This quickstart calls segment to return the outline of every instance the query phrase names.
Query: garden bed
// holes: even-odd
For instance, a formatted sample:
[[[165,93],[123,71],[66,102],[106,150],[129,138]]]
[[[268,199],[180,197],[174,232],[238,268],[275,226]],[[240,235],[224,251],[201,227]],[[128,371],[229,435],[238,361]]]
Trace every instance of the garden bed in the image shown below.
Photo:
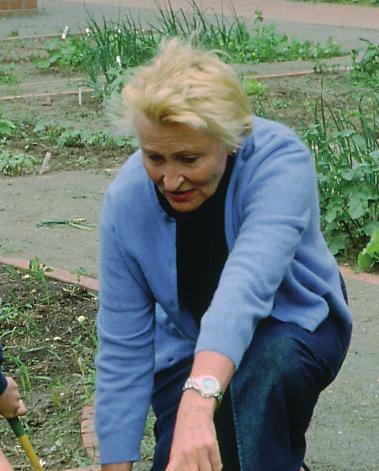
[[[28,410],[24,423],[29,434],[33,445],[46,470],[57,471],[90,465],[92,461],[87,455],[82,445],[80,434],[81,411],[84,406],[93,402],[94,380],[94,356],[96,348],[95,329],[95,320],[98,302],[96,293],[88,291],[74,284],[69,285],[50,280],[46,277],[37,260],[33,260],[31,270],[19,271],[10,266],[0,265],[0,309],[1,341],[4,345],[5,371],[17,380]],[[16,471],[25,471],[30,469],[30,464],[5,420],[0,420],[1,446]],[[143,471],[152,454],[152,417],[148,423],[147,433],[142,449],[144,461],[135,467],[137,471]]]
[[[3,370],[16,377],[29,412],[25,421],[33,444],[46,469],[59,470],[90,464],[89,460],[82,448],[80,438],[80,416],[83,405],[92,401],[94,372],[93,359],[95,347],[95,329],[94,324],[97,307],[97,297],[78,287],[47,280],[37,266],[30,272],[19,272],[11,267],[0,265],[0,299],[1,341],[4,345],[4,353],[6,360]],[[30,466],[5,421],[0,421],[2,441],[1,445],[16,470],[28,470]]]

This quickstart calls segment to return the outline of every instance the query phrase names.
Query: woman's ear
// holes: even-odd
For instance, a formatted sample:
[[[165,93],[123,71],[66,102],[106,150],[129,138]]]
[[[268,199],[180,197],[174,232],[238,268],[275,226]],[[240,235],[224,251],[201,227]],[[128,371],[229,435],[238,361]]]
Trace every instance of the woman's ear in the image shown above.
[[[228,156],[232,156],[236,155],[237,151],[237,148],[235,146],[229,145],[228,145],[226,149],[227,150],[227,154]]]

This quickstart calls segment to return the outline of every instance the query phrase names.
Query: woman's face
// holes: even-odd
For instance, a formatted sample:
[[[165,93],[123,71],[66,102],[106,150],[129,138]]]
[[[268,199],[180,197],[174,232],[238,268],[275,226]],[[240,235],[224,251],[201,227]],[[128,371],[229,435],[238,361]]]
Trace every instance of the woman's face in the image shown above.
[[[214,194],[226,168],[227,157],[232,148],[221,143],[205,131],[192,128],[186,125],[177,123],[164,125],[153,122],[145,116],[140,116],[137,129],[145,168],[150,179],[154,182],[173,208],[180,212],[188,212],[197,209],[210,197]]]

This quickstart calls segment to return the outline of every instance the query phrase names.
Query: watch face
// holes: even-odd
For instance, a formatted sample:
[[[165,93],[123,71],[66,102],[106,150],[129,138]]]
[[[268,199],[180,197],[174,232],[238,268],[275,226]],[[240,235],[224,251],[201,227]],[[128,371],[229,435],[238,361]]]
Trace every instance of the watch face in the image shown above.
[[[213,394],[217,393],[219,390],[219,386],[215,379],[211,377],[205,377],[201,379],[201,388],[204,393],[212,395]]]

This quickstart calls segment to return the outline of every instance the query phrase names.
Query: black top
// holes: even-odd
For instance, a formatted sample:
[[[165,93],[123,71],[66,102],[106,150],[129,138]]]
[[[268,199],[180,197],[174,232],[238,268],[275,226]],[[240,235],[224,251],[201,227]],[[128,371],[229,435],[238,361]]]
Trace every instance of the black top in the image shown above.
[[[180,304],[182,308],[190,311],[199,327],[202,316],[207,309],[217,288],[220,276],[228,255],[228,250],[224,227],[224,214],[226,193],[235,159],[232,155],[228,157],[226,169],[215,193],[196,210],[184,213],[175,211],[163,195],[156,189],[159,201],[166,213],[176,219],[176,254],[178,295]]]

